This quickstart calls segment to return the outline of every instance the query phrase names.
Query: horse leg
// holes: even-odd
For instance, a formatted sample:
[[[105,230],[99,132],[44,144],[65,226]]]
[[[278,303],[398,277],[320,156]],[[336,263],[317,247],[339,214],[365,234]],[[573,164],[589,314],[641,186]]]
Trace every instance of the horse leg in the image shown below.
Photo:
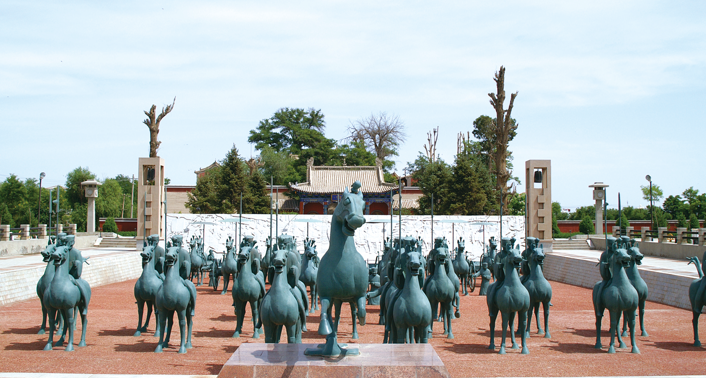
[[[692,310],[693,316],[692,321],[694,336],[694,342],[693,346],[697,347],[701,347],[702,345],[699,339],[698,328],[698,322],[700,314],[699,312],[693,311]]]
[[[313,302],[313,304],[312,309],[313,307],[312,314],[314,311],[318,311],[320,308],[319,304],[318,291],[318,287],[315,282],[312,286]]]
[[[548,327],[549,311],[550,311],[549,300],[542,302],[543,307],[544,319],[544,323],[545,333],[544,338],[548,338],[547,339],[551,338]],[[539,307],[537,304],[537,309],[536,316],[538,319],[538,313]]]
[[[490,317],[490,326],[489,324],[490,332],[490,343],[488,349],[494,350],[495,346],[494,339],[495,325],[497,316],[497,312],[496,314],[492,314],[488,317]]]
[[[645,299],[639,301],[639,319],[641,332],[641,336],[645,337],[649,336],[645,329],[644,324],[645,305],[646,301]]]
[[[66,322],[68,325],[68,341],[67,346],[65,350],[67,352],[74,351],[73,342],[74,338],[75,322],[75,312],[73,306],[63,311],[67,320]]]
[[[40,297],[40,304],[42,308],[42,324],[40,329],[38,332],[38,334],[42,335],[46,333],[46,327],[47,319],[48,315],[46,307],[45,307],[43,302],[43,298]]]
[[[454,295],[454,300],[455,304],[454,306],[456,309],[455,313],[453,314],[455,318],[460,318],[460,296],[458,292],[457,291]]]
[[[527,330],[529,323],[527,319],[528,314],[532,313],[529,311],[524,311],[520,310],[518,313],[518,323],[520,328],[521,340],[522,349],[521,354],[530,354],[526,344],[526,340],[529,336],[529,332]],[[536,308],[538,308],[538,304],[536,304]]]
[[[357,298],[357,315],[360,325],[365,325],[366,323],[366,300],[365,296],[360,296],[362,297]]]
[[[274,328],[276,328],[272,326],[268,323],[263,322],[262,328],[263,327],[264,328],[265,338],[265,343],[274,343]]]
[[[351,338],[355,340],[359,339],[358,338],[357,326],[356,315],[356,305],[352,302],[350,302],[351,313],[352,321],[352,334]]]
[[[186,339],[186,345],[185,345],[187,349],[191,349],[193,347],[192,344],[192,335],[193,319],[191,308],[191,306],[187,306],[186,311],[185,309],[186,317],[187,332]]]
[[[179,354],[182,354],[186,353],[186,315],[186,309],[181,310],[177,310],[177,313],[180,331],[180,347],[178,351]]]
[[[319,335],[324,335],[324,336],[328,335],[332,333],[331,320],[330,312],[332,303],[330,298],[326,297],[321,297],[321,303],[320,324],[318,330]]]
[[[516,312],[512,311],[510,311],[508,315],[509,319],[509,328],[511,341],[512,345],[511,349],[517,349],[519,348],[516,342],[515,338],[514,323]],[[518,319],[518,328],[520,328],[519,316]],[[517,332],[521,332],[521,328],[520,330]],[[523,311],[519,311],[517,313],[521,312]]]
[[[618,321],[616,331],[616,337],[618,341],[619,345],[619,348],[626,348],[626,346],[622,339],[621,333],[620,330],[620,321],[623,311],[618,311]]]
[[[610,311],[610,341],[608,353],[613,354],[615,353],[615,338],[618,331],[620,311]]]
[[[430,300],[431,304],[432,314],[432,321],[430,325],[430,334],[434,333],[433,332],[433,328],[434,320],[436,320],[438,315],[437,310],[438,312],[438,302],[435,301],[437,300]],[[430,335],[430,338],[434,336]]]
[[[596,342],[594,346],[595,349],[600,349],[602,348],[601,337],[601,331],[602,317],[604,316],[596,314]]]
[[[168,347],[169,342],[173,325],[174,317],[174,310],[166,310],[167,313],[165,314],[167,318],[167,329],[163,345],[164,348]]]
[[[293,344],[297,343],[297,334],[296,329],[298,325],[300,323],[298,320],[294,322],[294,324],[286,326],[287,338],[287,340],[289,344]]]
[[[539,305],[534,302],[530,302],[530,306],[528,310],[525,315],[526,315],[527,321],[526,333],[530,334],[529,333],[531,328],[531,323],[534,307],[535,309],[535,305],[538,311],[538,306]],[[539,321],[537,316],[537,326],[540,331],[541,331],[541,327],[539,327]],[[518,334],[520,331],[520,325],[518,320]]]
[[[57,311],[55,309],[51,308],[49,310],[49,335],[48,342],[44,348],[45,351],[52,350],[53,348],[53,339],[54,333],[56,329],[56,323],[55,319]],[[695,314],[697,320],[698,316],[695,312]]]
[[[236,326],[234,334],[231,336],[234,338],[240,337],[240,333],[242,332],[242,327],[244,319],[245,311],[245,302],[238,300],[234,300],[234,311],[236,318]]]
[[[254,326],[253,337],[255,339],[259,339],[260,335],[259,329],[255,327],[257,327],[257,322],[259,318],[259,315],[258,300],[255,299],[250,301],[250,305],[251,311],[253,315],[253,328]]]
[[[338,328],[340,321],[340,315],[342,307],[342,301],[337,299],[334,299],[335,319],[335,320],[333,324],[333,331],[336,335],[337,334]]]
[[[454,336],[452,330],[452,304],[449,302],[444,303],[446,317],[445,318],[445,324],[447,332],[447,339],[454,339]]]
[[[628,318],[628,323],[630,331],[631,349],[631,353],[639,354],[640,352],[637,346],[636,347],[635,336],[635,318],[636,316],[635,311],[627,311],[624,313],[624,317]]]
[[[223,278],[224,286],[223,290],[221,293],[221,295],[223,295],[227,293],[227,291],[230,279],[230,274],[223,274]]]
[[[626,337],[628,336],[628,332],[627,330],[628,326],[627,322],[628,322],[627,316],[625,316],[623,317],[622,328],[622,332],[621,336]]]
[[[62,320],[61,325],[58,329],[61,329],[61,334],[59,340],[53,345],[56,346],[63,346],[64,340],[65,342],[65,337],[68,331],[68,327],[72,326],[70,322],[68,320],[65,310],[61,309],[57,311]]]
[[[501,312],[502,320],[502,327],[501,342],[499,354],[506,354],[506,349],[505,345],[508,325],[509,321],[509,313],[507,312]],[[512,325],[510,325],[510,328],[512,328]]]
[[[163,348],[163,341],[165,332],[166,314],[164,310],[157,312],[157,323],[158,321],[157,329],[162,331],[159,336],[159,341],[157,346],[155,350],[155,353],[161,353]]]
[[[146,303],[147,313],[145,322],[141,329],[141,332],[146,332],[149,324],[150,319],[152,314],[153,306],[153,302],[149,301],[144,302]]]
[[[283,325],[277,325],[275,326],[274,337],[274,343],[278,343],[280,342]]]
[[[81,315],[82,323],[82,332],[81,339],[78,345],[78,347],[85,347],[86,345],[85,338],[87,326],[87,315],[83,314],[83,311],[82,311],[78,313],[82,314]]]

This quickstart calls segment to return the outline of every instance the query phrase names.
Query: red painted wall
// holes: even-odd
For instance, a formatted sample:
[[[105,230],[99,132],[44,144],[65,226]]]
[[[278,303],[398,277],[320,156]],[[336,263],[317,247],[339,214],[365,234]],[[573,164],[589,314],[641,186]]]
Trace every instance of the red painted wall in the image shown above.
[[[376,210],[381,215],[389,215],[389,213],[388,204],[384,203],[374,202],[376,203],[371,203],[369,209],[369,213],[372,215],[376,214]]]
[[[323,215],[324,213],[323,208],[323,204],[321,203],[317,203],[313,202],[311,203],[306,203],[304,207],[304,214],[316,214]]]

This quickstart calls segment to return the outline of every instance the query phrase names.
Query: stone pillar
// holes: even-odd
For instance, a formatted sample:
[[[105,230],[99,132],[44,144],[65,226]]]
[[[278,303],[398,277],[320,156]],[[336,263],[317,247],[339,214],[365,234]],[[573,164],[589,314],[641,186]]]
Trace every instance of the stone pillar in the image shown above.
[[[81,183],[81,185],[84,189],[85,196],[88,200],[87,215],[87,232],[91,233],[95,232],[96,228],[95,215],[95,201],[98,196],[98,186],[103,185],[99,182],[94,180],[89,180]]]
[[[666,227],[658,227],[658,243],[663,243],[664,241],[664,232],[665,232],[669,229]]]
[[[702,246],[706,245],[706,228],[699,228],[698,231],[698,244],[696,245]]]
[[[527,213],[526,217],[527,221],[527,236],[538,238],[543,246],[546,253],[552,251],[552,212],[551,189],[551,160],[528,160],[526,163],[526,172],[525,176]]]
[[[632,231],[634,231],[634,227],[630,226],[629,226],[627,227],[626,228],[626,235],[631,238],[632,238]]]
[[[63,224],[57,224],[56,228],[57,236],[58,234],[63,232]]]
[[[38,225],[39,229],[39,233],[38,238],[42,239],[46,239],[47,237],[47,225],[45,224],[40,224]]]
[[[0,241],[9,241],[10,239],[10,225],[0,225]]]
[[[651,236],[650,238],[647,233],[650,229],[650,227],[642,227],[642,234],[641,238],[642,242],[648,241],[648,238],[650,242],[652,240]]]
[[[608,232],[608,230],[604,230],[603,225],[603,204],[605,200],[605,189],[609,186],[600,182],[596,182],[592,185],[589,185],[589,187],[593,188],[593,198],[595,201],[595,226],[596,234],[603,234],[603,232]],[[601,230],[601,232],[598,231]]]
[[[28,240],[30,237],[30,225],[28,224],[22,224],[20,225],[21,231],[21,240]]]
[[[612,228],[612,233],[613,237],[618,238],[620,237],[620,226],[616,225],[615,224]]]
[[[164,190],[165,164],[163,159],[159,157],[152,157],[150,158],[139,158],[138,174],[137,203],[137,235],[135,239],[136,245],[136,249],[141,250],[147,235],[159,234],[162,240],[164,237]]]
[[[676,243],[678,244],[682,244],[684,240],[683,237],[683,233],[687,231],[687,228],[683,227],[679,227],[675,230],[677,231],[676,236]]]
[[[69,224],[68,230],[67,233],[69,235],[76,235],[77,231],[77,225],[75,224]]]

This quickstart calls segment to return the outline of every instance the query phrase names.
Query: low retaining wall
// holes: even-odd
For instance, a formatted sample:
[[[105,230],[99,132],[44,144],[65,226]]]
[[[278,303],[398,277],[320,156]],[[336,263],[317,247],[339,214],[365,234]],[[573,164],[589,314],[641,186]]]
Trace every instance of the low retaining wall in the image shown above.
[[[141,275],[142,271],[141,256],[136,252],[116,252],[118,253],[93,256],[88,260],[89,264],[83,266],[82,277],[93,287],[135,279]],[[47,263],[37,263],[39,264],[4,271],[0,271],[0,286],[2,290],[0,294],[0,305],[3,305],[36,297],[36,286],[44,271]],[[41,257],[37,260],[41,262]]]
[[[0,241],[0,257],[15,256],[33,254],[37,254],[46,248],[49,239],[27,239],[29,240]],[[75,247],[80,250],[91,248],[93,247],[99,235],[95,234],[96,235],[76,236],[75,239]]]
[[[639,248],[641,253],[646,256],[663,257],[679,260],[687,260],[689,257],[698,256],[700,260],[704,254],[706,247],[690,244],[679,244],[667,242],[659,243],[656,241],[647,241],[643,242],[639,242]],[[605,238],[597,238],[591,237],[590,239],[597,250],[605,250],[606,246],[605,242]]]
[[[554,252],[547,254],[544,263],[544,274],[547,279],[578,286],[592,288],[601,278],[597,265],[601,251],[596,251],[595,257],[582,257]],[[689,287],[694,278],[692,277],[655,271],[639,268],[640,275],[649,287],[648,301],[652,301],[685,309],[691,309],[688,293]],[[642,243],[639,248],[642,252]]]

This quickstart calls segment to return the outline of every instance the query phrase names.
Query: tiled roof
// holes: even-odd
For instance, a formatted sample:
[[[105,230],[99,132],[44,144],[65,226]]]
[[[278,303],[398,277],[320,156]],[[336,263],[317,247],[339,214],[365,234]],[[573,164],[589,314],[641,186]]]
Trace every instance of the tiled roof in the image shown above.
[[[280,211],[286,211],[293,210],[298,211],[299,209],[299,203],[297,200],[291,199],[279,199],[278,198],[277,203],[279,206]],[[273,206],[275,205],[273,201]]]
[[[308,193],[331,194],[342,193],[346,186],[350,191],[350,186],[356,181],[360,181],[362,185],[361,189],[363,193],[382,193],[397,189],[397,185],[393,183],[385,183],[381,166],[317,166],[309,165],[307,169],[307,183],[290,184],[293,191]]]
[[[418,205],[417,199],[402,199],[402,205],[404,209],[415,209],[419,208],[419,203]],[[399,202],[397,196],[393,197],[393,210],[399,210]]]

